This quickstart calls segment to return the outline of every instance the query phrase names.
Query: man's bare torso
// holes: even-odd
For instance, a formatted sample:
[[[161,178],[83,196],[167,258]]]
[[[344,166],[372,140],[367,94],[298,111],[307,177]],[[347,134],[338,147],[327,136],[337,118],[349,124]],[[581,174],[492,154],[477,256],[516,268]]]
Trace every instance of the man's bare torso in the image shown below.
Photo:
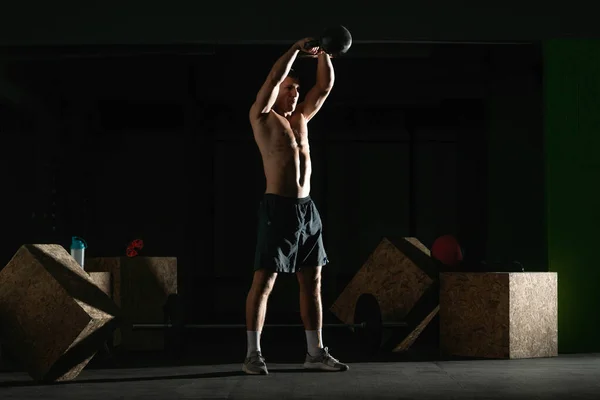
[[[253,123],[254,136],[262,156],[263,163],[266,180],[266,193],[271,193],[283,196],[300,198],[308,196],[310,192],[311,162],[306,118],[299,112],[293,113],[289,120],[273,111],[260,120]]]

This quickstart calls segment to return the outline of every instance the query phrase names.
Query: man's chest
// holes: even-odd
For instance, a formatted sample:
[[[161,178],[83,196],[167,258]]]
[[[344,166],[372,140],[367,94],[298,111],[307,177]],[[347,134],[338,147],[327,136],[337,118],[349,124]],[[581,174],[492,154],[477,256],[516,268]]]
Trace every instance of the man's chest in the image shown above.
[[[271,127],[271,137],[275,142],[288,143],[295,146],[301,146],[306,144],[308,140],[308,133],[306,125],[303,121],[298,121],[293,119],[289,121],[282,118],[275,122],[274,126]]]

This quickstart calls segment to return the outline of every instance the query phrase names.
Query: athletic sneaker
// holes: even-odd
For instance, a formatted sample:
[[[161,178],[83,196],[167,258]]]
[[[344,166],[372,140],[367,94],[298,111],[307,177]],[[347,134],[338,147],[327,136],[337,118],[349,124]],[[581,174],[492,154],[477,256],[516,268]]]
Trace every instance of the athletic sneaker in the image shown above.
[[[253,351],[245,360],[242,366],[242,370],[247,374],[258,375],[267,375],[268,371],[266,365],[265,360],[260,351]]]
[[[347,371],[349,368],[349,366],[340,362],[329,354],[327,346],[321,350],[319,355],[313,357],[308,353],[304,364],[304,368],[307,369],[327,371]]]

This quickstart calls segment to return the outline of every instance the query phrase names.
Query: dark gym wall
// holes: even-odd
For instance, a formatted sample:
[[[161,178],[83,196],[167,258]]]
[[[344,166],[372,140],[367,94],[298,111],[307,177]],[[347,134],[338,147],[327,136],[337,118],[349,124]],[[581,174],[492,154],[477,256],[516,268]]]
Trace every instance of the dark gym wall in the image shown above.
[[[14,201],[10,257],[21,243],[35,241],[69,244],[70,235],[81,235],[89,241],[88,256],[122,256],[129,240],[142,237],[146,244],[144,255],[177,256],[180,267],[180,292],[187,300],[188,316],[195,320],[218,312],[237,322],[243,318],[243,303],[250,280],[255,237],[257,203],[265,187],[260,159],[247,119],[247,110],[269,69],[285,46],[220,46],[213,55],[151,55],[143,53],[108,57],[56,58],[40,56],[13,64],[8,73],[46,105],[51,123],[39,122],[36,142],[18,137],[6,162],[12,183],[17,182],[28,202]],[[488,203],[488,163],[489,133],[511,118],[515,126],[536,127],[540,122],[538,114],[520,112],[511,100],[522,96],[521,82],[534,79],[536,71],[524,62],[506,69],[503,59],[536,60],[534,46],[406,45],[356,45],[353,55],[335,60],[337,82],[325,108],[310,124],[314,167],[312,195],[320,208],[325,224],[325,237],[331,263],[325,272],[324,303],[330,304],[384,236],[416,236],[428,246],[439,234],[456,233],[474,262],[488,258],[488,217],[509,207],[506,202]],[[276,287],[270,311],[271,318],[293,318],[297,309],[297,288],[293,277],[282,277]],[[522,257],[518,250],[524,236],[541,237],[538,225],[520,222],[523,236],[498,246],[507,257]],[[314,80],[315,60],[299,60],[296,67],[302,75],[304,93]],[[533,199],[525,206],[516,201],[513,208],[534,214],[537,208]],[[520,169],[535,176],[535,163],[527,164],[522,156]],[[36,170],[45,185],[31,186],[27,183]],[[513,174],[499,167],[493,178],[498,181]],[[18,169],[34,150],[38,158]],[[30,215],[37,215],[24,225],[17,216]],[[538,129],[529,130],[530,140],[535,142]],[[53,188],[57,191],[56,200],[48,197]],[[543,259],[544,250],[532,253]],[[514,88],[499,93],[503,86]]]
[[[541,46],[519,46],[508,49],[501,47],[491,54],[490,65],[491,73],[488,109],[488,174],[487,179],[488,201],[487,260],[503,262],[520,261],[527,271],[547,271],[547,241],[545,233],[544,158],[542,137],[543,133],[542,51]]]
[[[600,149],[598,108],[600,99],[600,52],[600,40],[553,40],[544,44],[545,80],[545,124],[547,221],[549,269],[558,273],[559,285],[559,350],[566,352],[599,352],[598,332],[600,328],[600,315],[598,311],[600,296],[597,285],[600,280],[597,252],[600,194],[598,187],[600,180]]]
[[[295,3],[273,2],[260,2],[228,3],[212,2],[208,11],[206,3],[189,0],[170,3],[151,1],[104,2],[93,4],[62,0],[50,2],[4,2],[0,11],[0,44],[168,44],[193,43],[201,41],[251,41],[296,40],[304,36],[315,35],[328,25],[340,23],[347,25],[358,40],[539,40],[552,37],[589,36],[598,29],[594,13],[577,1],[554,5],[539,0],[526,2],[514,0],[505,0],[501,2],[464,2],[456,3],[439,0],[416,2],[399,2],[388,4],[371,4],[367,8],[363,2],[335,2],[299,9]]]

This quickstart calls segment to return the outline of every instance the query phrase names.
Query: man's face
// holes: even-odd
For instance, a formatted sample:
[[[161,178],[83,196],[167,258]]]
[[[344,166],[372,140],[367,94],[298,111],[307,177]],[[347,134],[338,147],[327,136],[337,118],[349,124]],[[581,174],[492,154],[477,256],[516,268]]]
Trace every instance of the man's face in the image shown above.
[[[294,111],[297,105],[298,100],[299,96],[299,85],[298,81],[290,77],[286,77],[284,81],[280,84],[278,96],[276,103],[277,105],[277,109],[282,113],[290,113]]]

